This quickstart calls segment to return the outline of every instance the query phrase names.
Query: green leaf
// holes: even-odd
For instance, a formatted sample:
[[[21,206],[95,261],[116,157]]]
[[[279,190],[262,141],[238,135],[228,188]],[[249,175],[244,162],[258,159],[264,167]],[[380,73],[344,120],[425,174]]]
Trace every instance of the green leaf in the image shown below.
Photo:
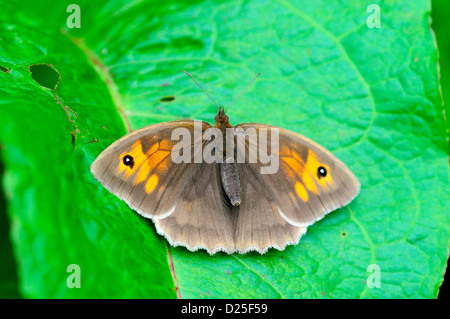
[[[193,3],[145,1],[127,3],[80,1],[82,29],[67,29],[67,1],[56,4],[22,4],[8,2],[0,15],[0,67],[0,137],[5,173],[3,179],[21,290],[25,297],[72,297],[293,298],[433,298],[437,296],[447,260],[450,237],[448,145],[438,78],[437,52],[430,24],[429,1],[400,4],[380,3],[382,28],[368,28],[367,2],[338,3],[282,0],[242,2],[201,1]],[[227,111],[232,123],[259,122],[282,126],[311,138],[329,149],[345,162],[360,180],[362,189],[356,200],[310,227],[300,243],[283,251],[272,250],[262,256],[256,253],[241,255],[209,254],[170,247],[164,239],[157,235],[151,222],[139,216],[101,186],[90,174],[89,167],[96,156],[129,128],[136,129],[150,124],[183,118],[212,121],[217,110],[208,98],[181,70],[190,71],[214,98],[225,105],[259,72],[264,73]],[[40,86],[31,76],[28,67],[34,64],[44,64],[57,70],[61,77],[55,90]],[[81,289],[68,288],[66,283],[69,264],[78,264],[81,270]],[[381,288],[369,288],[368,265],[378,265],[381,272]]]

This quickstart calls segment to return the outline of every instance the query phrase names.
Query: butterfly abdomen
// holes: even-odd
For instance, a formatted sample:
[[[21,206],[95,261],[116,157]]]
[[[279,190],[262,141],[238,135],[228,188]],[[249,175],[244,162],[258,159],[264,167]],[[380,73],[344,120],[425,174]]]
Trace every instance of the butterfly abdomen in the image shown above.
[[[241,202],[241,185],[238,171],[237,166],[235,162],[229,163],[225,162],[220,164],[220,174],[222,185],[227,196],[233,206],[239,206]]]

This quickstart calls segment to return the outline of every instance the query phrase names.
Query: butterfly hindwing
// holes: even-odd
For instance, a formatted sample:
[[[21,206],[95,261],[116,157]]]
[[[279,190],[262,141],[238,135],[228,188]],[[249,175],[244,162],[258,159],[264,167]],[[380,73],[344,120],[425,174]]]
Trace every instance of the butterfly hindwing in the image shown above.
[[[233,207],[232,214],[236,216],[235,231],[235,238],[236,250],[240,253],[244,253],[252,250],[264,253],[270,248],[284,249],[286,245],[298,243],[301,237],[306,231],[306,227],[296,227],[285,220],[280,214],[270,190],[268,189],[260,175],[252,166],[245,164],[237,164],[242,187],[241,196],[241,205],[237,207]]]
[[[193,164],[193,170],[186,180],[188,186],[184,187],[179,197],[174,204],[174,210],[169,216],[159,219],[155,219],[155,225],[159,233],[164,235],[172,245],[177,246],[182,245],[193,251],[202,248],[206,249],[210,254],[220,251],[224,251],[228,253],[233,253],[235,248],[234,241],[234,226],[233,217],[230,210],[230,206],[224,201],[224,196],[220,182],[218,163],[204,163]]]

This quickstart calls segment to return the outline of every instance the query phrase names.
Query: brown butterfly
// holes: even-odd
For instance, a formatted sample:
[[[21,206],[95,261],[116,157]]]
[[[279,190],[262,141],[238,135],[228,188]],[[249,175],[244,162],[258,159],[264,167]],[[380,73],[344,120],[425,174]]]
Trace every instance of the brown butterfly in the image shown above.
[[[219,106],[214,127],[205,122],[189,120],[172,121],[149,126],[130,133],[116,141],[100,154],[91,166],[91,172],[100,183],[144,217],[152,219],[158,233],[166,237],[172,246],[183,246],[192,251],[205,248],[211,255],[221,250],[227,253],[257,251],[263,254],[270,248],[282,250],[288,245],[297,244],[307,228],[330,212],[349,203],[359,194],[360,184],[355,176],[343,163],[327,150],[313,141],[301,135],[285,129],[265,124],[249,123],[232,126],[223,108]],[[192,139],[180,146],[179,138],[173,139],[176,130],[192,135]],[[199,160],[205,152],[219,161]],[[278,162],[277,169],[270,171],[271,159]],[[264,147],[269,157],[258,157]],[[222,141],[217,137],[216,133],[222,133]],[[258,74],[238,96],[255,80]]]

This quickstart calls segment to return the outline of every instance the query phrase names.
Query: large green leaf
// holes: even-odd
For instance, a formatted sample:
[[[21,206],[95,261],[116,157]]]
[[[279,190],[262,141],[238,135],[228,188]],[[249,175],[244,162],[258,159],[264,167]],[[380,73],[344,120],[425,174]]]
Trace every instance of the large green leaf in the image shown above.
[[[192,3],[145,1],[131,3],[80,1],[82,29],[66,28],[68,1],[49,5],[8,2],[0,15],[0,65],[5,72],[0,72],[0,138],[5,171],[3,179],[21,290],[26,297],[157,297],[214,298],[224,297],[311,298],[436,297],[448,256],[450,215],[447,208],[449,179],[446,127],[438,79],[437,52],[430,25],[428,0],[401,4],[381,3],[381,28],[368,28],[366,21],[369,15],[366,2],[287,1],[199,1]],[[351,168],[362,184],[361,192],[355,201],[310,227],[299,245],[261,255],[254,253],[243,255],[209,254],[171,247],[155,232],[152,223],[140,217],[102,187],[89,172],[90,162],[107,146],[130,128],[135,129],[158,122],[186,117],[212,121],[216,111],[214,104],[182,73],[182,69],[190,71],[215,99],[227,104],[258,71],[264,73],[228,111],[232,123],[259,122],[281,126],[308,136],[331,150]],[[54,91],[41,86],[31,76],[28,67],[36,62],[51,65],[62,75]],[[68,264],[79,264],[81,271],[81,289],[67,288]],[[381,269],[381,288],[368,288],[368,268],[373,263]],[[168,95],[176,98],[171,102],[160,101]]]

